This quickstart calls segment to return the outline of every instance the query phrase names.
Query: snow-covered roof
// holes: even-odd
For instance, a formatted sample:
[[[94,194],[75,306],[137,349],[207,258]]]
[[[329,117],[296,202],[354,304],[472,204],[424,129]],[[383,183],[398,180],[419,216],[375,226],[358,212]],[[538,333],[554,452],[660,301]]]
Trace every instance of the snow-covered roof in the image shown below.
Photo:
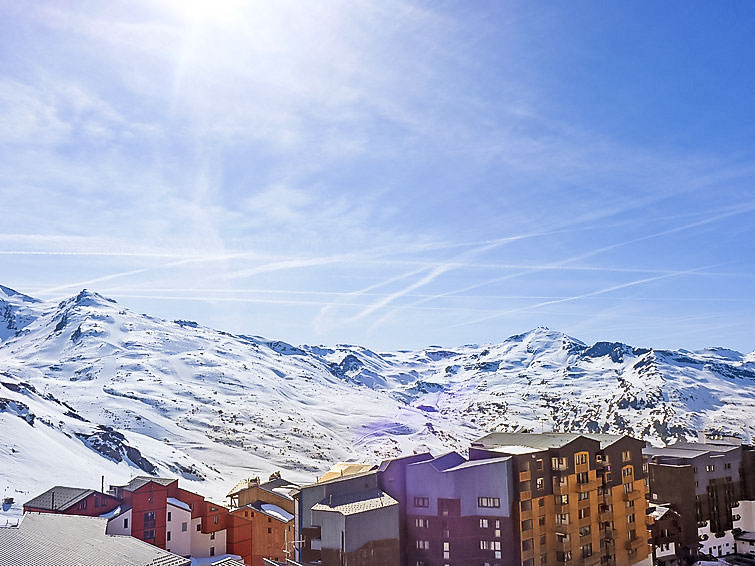
[[[331,469],[318,479],[317,483],[322,483],[342,478],[343,477],[367,473],[376,469],[376,466],[372,464],[348,463],[339,463],[334,465]]]
[[[285,523],[289,522],[294,518],[293,514],[278,506],[273,504],[267,503],[260,503],[259,509],[265,513]]]
[[[212,557],[191,557],[191,566],[244,566],[244,562],[240,556],[232,554],[225,554]]]
[[[504,445],[502,446],[496,446],[491,450],[498,452],[509,454],[517,455],[524,454],[528,454],[542,451],[542,448],[536,448],[531,446],[517,445]]]
[[[0,565],[7,566],[79,566],[83,564],[90,566],[145,566],[158,564],[162,566],[189,566],[189,560],[129,536],[113,536],[105,534],[107,521],[99,518],[72,515],[41,513],[31,513],[26,515],[18,527],[10,528],[0,528]]]
[[[110,520],[111,519],[118,516],[121,512],[122,510],[121,506],[119,506],[107,513],[99,515],[99,518],[104,519]]]
[[[177,499],[170,497],[167,498],[167,503],[174,506],[179,508],[184,509],[187,511],[191,511],[191,507],[188,504],[181,501]]]
[[[654,510],[648,514],[656,521],[661,519],[670,509],[670,507],[665,505],[656,505]]]

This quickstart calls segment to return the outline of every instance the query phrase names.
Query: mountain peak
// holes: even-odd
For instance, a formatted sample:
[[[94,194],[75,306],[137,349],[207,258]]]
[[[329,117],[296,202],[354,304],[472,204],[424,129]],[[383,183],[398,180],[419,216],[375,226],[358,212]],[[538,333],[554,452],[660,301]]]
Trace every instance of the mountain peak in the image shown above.
[[[107,304],[117,304],[115,300],[103,296],[98,293],[83,288],[82,290],[74,299],[75,304],[82,306],[101,306]]]
[[[40,300],[26,295],[6,286],[0,285],[0,296],[5,295],[5,297],[11,298],[12,297],[20,300],[26,302],[37,303],[41,302]]]

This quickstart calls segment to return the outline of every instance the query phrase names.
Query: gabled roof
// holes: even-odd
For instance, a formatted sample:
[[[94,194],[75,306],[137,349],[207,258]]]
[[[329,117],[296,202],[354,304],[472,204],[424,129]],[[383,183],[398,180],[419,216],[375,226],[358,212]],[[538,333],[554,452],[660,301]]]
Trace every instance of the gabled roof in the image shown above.
[[[127,491],[135,491],[147,484],[151,482],[164,486],[167,486],[178,481],[177,479],[142,476],[137,476],[130,481],[129,483],[122,486],[115,486]]]
[[[562,433],[558,432],[542,433],[523,433],[493,432],[473,442],[473,446],[480,446],[486,448],[492,448],[509,446],[518,447],[519,453],[523,453],[522,449],[527,448],[537,451],[562,448],[580,437],[587,438],[598,442],[602,450],[620,440],[627,435],[619,435],[584,433]]]
[[[0,566],[189,566],[191,561],[129,536],[113,536],[105,534],[107,520],[91,517],[41,513],[30,513],[25,516],[18,527],[0,529]]]
[[[56,486],[28,501],[23,505],[31,508],[52,511],[64,511],[75,505],[90,495],[98,492],[91,489],[60,486]]]
[[[312,507],[312,511],[320,511],[337,512],[343,515],[351,515],[371,511],[377,509],[398,505],[397,501],[379,489],[374,489],[345,494],[335,495],[327,497]]]
[[[238,494],[248,489],[256,487],[285,497],[290,498],[287,494],[278,490],[289,487],[293,490],[299,487],[297,484],[283,478],[278,477],[263,483],[258,483],[258,478],[251,478],[240,480],[228,493],[225,497],[230,497]]]

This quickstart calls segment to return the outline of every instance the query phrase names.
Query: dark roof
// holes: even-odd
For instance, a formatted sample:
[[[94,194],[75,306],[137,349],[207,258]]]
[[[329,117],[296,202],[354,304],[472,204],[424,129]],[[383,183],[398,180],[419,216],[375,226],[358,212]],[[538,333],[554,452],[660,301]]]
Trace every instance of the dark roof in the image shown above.
[[[60,486],[56,486],[28,501],[23,505],[31,508],[52,511],[65,511],[90,495],[98,492],[91,489]]]
[[[39,513],[30,513],[25,516],[18,527],[0,529],[0,566],[189,566],[191,561],[129,536],[113,536],[105,534],[107,520],[82,516]]]
[[[372,489],[352,493],[335,495],[327,497],[312,507],[312,511],[324,511],[337,512],[346,516],[398,505],[397,501],[379,489]]]
[[[115,486],[127,491],[135,491],[147,484],[151,482],[164,486],[167,486],[177,481],[177,479],[165,478],[142,476],[137,476],[131,480],[128,484],[121,486]]]
[[[395,463],[404,462],[408,464],[416,463],[421,461],[425,461],[433,459],[433,456],[428,452],[416,454],[382,461],[379,466],[378,470],[382,472],[386,471],[389,467]]]
[[[539,450],[557,449],[563,447],[581,437],[597,441],[602,449],[626,437],[626,435],[594,434],[590,433],[562,433],[558,432],[544,433],[523,433],[493,432],[473,442],[473,445],[488,448],[493,448],[505,446],[528,447]]]

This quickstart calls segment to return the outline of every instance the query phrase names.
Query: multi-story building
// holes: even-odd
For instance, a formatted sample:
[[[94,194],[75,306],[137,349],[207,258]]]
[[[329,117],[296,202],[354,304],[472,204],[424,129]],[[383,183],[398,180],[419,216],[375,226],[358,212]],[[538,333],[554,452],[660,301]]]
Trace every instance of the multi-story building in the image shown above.
[[[509,455],[514,482],[513,501],[515,534],[522,566],[540,566],[561,564],[591,566],[627,566],[647,560],[650,554],[645,479],[642,450],[645,443],[627,436],[594,434],[558,433],[533,434],[523,433],[492,433],[472,443],[469,460],[494,459]]]
[[[436,458],[420,460],[406,466],[406,505],[405,514],[407,526],[406,553],[410,566],[465,566],[469,564],[511,566],[520,565],[518,530],[515,526],[513,461],[509,456],[469,461],[454,451]]]
[[[677,555],[677,546],[680,534],[680,515],[668,505],[655,505],[649,515],[652,520],[651,529],[651,534],[653,558],[653,563],[657,566],[681,566],[682,562]]]
[[[107,535],[127,535],[182,556],[191,556],[200,558],[218,556],[229,553],[242,557],[247,564],[251,564],[252,556],[251,546],[252,524],[250,520],[241,516],[231,514],[225,507],[206,500],[201,495],[179,488],[177,479],[146,477],[136,477],[124,486],[111,486],[109,493],[105,494],[91,490],[57,486],[26,503],[25,511],[96,516],[107,520]]]
[[[263,566],[263,559],[279,561],[294,557],[294,501],[292,495],[298,490],[298,486],[281,478],[279,473],[271,475],[269,482],[260,483],[259,477],[240,481],[228,494],[232,504],[231,515],[242,517],[251,523],[251,531],[252,549],[251,566]]]
[[[295,495],[295,513],[296,531],[300,540],[298,559],[304,563],[316,563],[325,566],[399,566],[399,503],[379,487],[378,472],[374,466],[339,465],[336,469],[322,477],[318,482],[301,488]]]
[[[695,560],[700,555],[719,557],[735,552],[735,536],[743,531],[755,530],[755,495],[752,491],[755,457],[755,450],[734,439],[708,439],[703,442],[682,442],[664,447],[647,447],[644,451],[649,461],[650,498],[651,504],[667,505],[679,515],[679,531],[674,542],[677,556],[680,560]]]

